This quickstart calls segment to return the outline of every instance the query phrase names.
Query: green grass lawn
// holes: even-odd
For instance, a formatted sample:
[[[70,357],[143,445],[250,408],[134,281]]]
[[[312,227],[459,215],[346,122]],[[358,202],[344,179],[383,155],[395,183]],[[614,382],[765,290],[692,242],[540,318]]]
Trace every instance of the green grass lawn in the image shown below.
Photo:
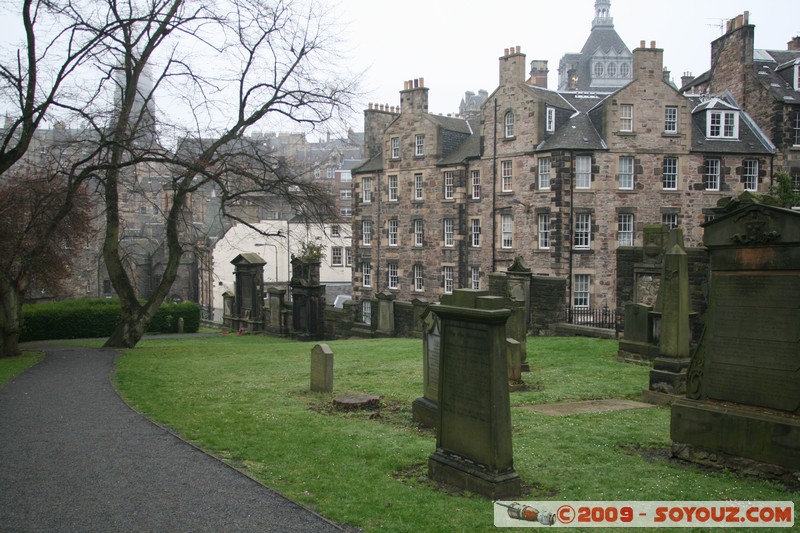
[[[29,351],[23,351],[21,355],[12,357],[0,358],[0,388],[8,381],[18,374],[37,363],[42,359],[43,355],[41,352]]]
[[[411,402],[422,394],[422,340],[405,339],[328,341],[334,353],[334,395],[309,392],[311,344],[258,336],[221,335],[209,338],[146,340],[120,358],[116,378],[121,393],[137,409],[251,476],[334,521],[373,531],[494,531],[492,502],[472,495],[443,490],[427,480],[427,457],[435,450],[435,434],[415,427],[411,419]],[[667,461],[665,452],[669,445],[669,409],[664,407],[551,418],[525,408],[540,403],[609,398],[638,398],[648,381],[648,367],[617,362],[615,341],[581,338],[535,338],[527,342],[532,372],[523,376],[533,390],[511,394],[515,468],[524,481],[527,493],[519,500],[793,500],[800,509],[800,496],[776,484],[723,472],[713,472]],[[333,397],[349,392],[379,394],[383,405],[379,417],[372,413],[339,414],[328,408]]]

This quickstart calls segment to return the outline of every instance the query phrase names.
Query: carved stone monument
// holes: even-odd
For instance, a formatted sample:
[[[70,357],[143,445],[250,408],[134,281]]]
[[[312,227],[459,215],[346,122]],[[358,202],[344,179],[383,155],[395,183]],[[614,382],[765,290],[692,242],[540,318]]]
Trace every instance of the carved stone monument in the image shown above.
[[[442,298],[441,304],[432,306],[431,310],[440,320],[441,333],[436,450],[429,458],[429,477],[436,481],[451,485],[494,499],[519,496],[521,492],[521,481],[513,466],[505,323],[511,312],[503,307],[504,298],[488,296],[486,292],[462,289]]]
[[[440,355],[440,329],[439,320],[435,314],[431,312],[431,308],[429,305],[427,309],[420,317],[425,325],[423,336],[423,396],[414,400],[412,404],[412,416],[413,420],[423,426],[435,428],[438,420],[438,390]]]
[[[263,269],[266,262],[256,253],[242,253],[231,261],[235,268],[235,298],[233,314],[233,324],[236,329],[258,330],[262,329],[263,310],[264,302]]]
[[[334,353],[327,344],[316,344],[311,352],[311,383],[310,387],[311,391],[320,392],[333,392],[333,373]]]
[[[320,340],[324,334],[324,323],[323,316],[325,304],[325,286],[320,284],[320,261],[306,261],[300,258],[293,257],[291,261],[292,267],[292,278],[290,282],[293,308],[292,321],[294,337],[305,340]]]
[[[710,255],[710,292],[703,336],[693,355],[687,378],[687,398],[673,402],[671,414],[672,455],[699,462],[707,462],[713,457],[720,466],[757,470],[766,465],[772,473],[777,469],[797,473],[800,469],[800,212],[769,205],[769,198],[759,198],[746,193],[717,209],[717,218],[705,225],[704,241]]]

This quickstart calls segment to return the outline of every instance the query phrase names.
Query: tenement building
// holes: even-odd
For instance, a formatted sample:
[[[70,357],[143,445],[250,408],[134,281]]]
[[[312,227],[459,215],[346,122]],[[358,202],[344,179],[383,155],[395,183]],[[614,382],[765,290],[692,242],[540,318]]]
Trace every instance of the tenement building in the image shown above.
[[[615,307],[616,249],[625,246],[641,246],[645,224],[661,223],[684,229],[687,247],[701,244],[702,228],[719,200],[746,191],[768,192],[774,146],[728,92],[701,96],[685,96],[663,76],[663,50],[643,41],[632,53],[629,84],[606,92],[551,90],[536,85],[526,75],[526,57],[518,47],[507,49],[499,59],[499,82],[474,120],[433,115],[428,110],[428,90],[422,79],[406,81],[400,95],[400,108],[371,106],[365,112],[366,162],[353,169],[353,297],[366,302],[387,291],[399,300],[427,299],[433,301],[457,288],[487,289],[488,274],[507,269],[519,255],[535,275],[561,277],[567,280],[566,301],[573,307]]]

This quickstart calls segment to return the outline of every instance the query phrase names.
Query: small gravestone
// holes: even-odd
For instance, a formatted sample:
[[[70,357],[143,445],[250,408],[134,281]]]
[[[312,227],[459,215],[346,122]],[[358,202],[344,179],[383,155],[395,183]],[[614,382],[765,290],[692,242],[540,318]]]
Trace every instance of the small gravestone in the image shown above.
[[[431,306],[432,312],[439,318],[441,331],[440,349],[436,451],[429,457],[428,474],[432,480],[457,487],[493,499],[519,496],[521,492],[521,481],[513,466],[506,338],[505,324],[510,314],[509,309],[503,308],[504,298],[488,296],[486,292],[462,289],[443,297],[440,305]]]
[[[653,323],[652,306],[639,303],[633,303],[625,305],[624,324],[624,335],[619,341],[619,357],[624,360],[641,361],[650,361],[658,357],[658,346],[653,343]]]
[[[311,390],[315,392],[332,392],[333,388],[333,371],[334,355],[328,344],[316,344],[311,352]]]
[[[704,241],[710,256],[709,306],[705,318],[705,328],[688,370],[686,399],[679,399],[672,404],[670,430],[673,456],[707,464],[712,457],[718,466],[747,469],[755,472],[794,475],[800,474],[800,304],[800,212],[769,205],[769,201],[745,193],[717,209],[717,218],[705,225]]]
[[[425,427],[436,427],[438,416],[438,389],[440,354],[440,340],[439,321],[429,308],[420,316],[425,326],[423,337],[423,396],[412,401],[412,417],[414,421]]]
[[[516,339],[510,338],[506,338],[506,350],[508,371],[509,391],[512,392],[527,390],[528,386],[522,381],[522,345]]]
[[[387,292],[377,293],[376,297],[378,301],[378,321],[376,335],[385,337],[390,336],[394,336],[395,331],[394,314],[394,301],[396,297],[394,294]]]
[[[333,401],[333,405],[337,410],[342,411],[367,410],[376,410],[380,408],[380,397],[376,395],[359,394],[338,396]]]

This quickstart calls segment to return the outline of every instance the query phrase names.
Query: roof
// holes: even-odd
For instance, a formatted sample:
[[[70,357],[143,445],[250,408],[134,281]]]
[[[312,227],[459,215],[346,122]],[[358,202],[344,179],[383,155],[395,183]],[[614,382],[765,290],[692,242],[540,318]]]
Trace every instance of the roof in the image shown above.
[[[571,116],[569,120],[555,131],[551,136],[539,144],[536,149],[538,151],[548,151],[561,149],[584,150],[606,150],[607,146],[595,128],[589,117],[586,113],[577,112]]]
[[[800,51],[796,50],[786,51],[756,50],[754,54],[753,68],[757,78],[769,91],[775,100],[791,104],[800,104],[800,91],[795,90],[793,85],[794,67],[800,64]]]
[[[729,92],[704,100],[698,96],[689,98],[697,103],[692,112],[692,151],[698,152],[719,153],[770,154],[775,153],[775,147],[751,117],[745,111],[740,109]],[[711,138],[706,136],[707,112],[711,110],[731,110],[739,112],[739,127],[737,139],[727,139]]]

